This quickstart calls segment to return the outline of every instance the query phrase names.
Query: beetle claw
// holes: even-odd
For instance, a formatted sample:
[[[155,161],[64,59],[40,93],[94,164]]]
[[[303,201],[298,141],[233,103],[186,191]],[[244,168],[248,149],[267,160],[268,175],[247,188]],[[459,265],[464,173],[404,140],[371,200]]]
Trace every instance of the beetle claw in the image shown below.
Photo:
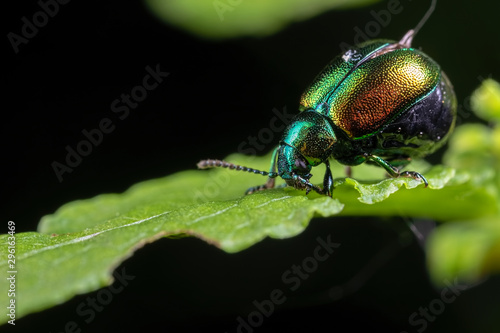
[[[426,188],[428,187],[428,182],[426,178],[421,174],[417,172],[413,171],[406,171],[402,173],[401,172],[400,176],[410,178],[412,178],[416,180],[420,180],[423,181],[425,189]]]

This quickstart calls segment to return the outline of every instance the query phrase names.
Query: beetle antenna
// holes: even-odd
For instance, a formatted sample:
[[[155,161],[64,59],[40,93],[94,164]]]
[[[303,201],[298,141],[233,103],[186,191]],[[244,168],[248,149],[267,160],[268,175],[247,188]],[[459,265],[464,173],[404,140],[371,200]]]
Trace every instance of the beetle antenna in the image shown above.
[[[274,172],[270,172],[262,171],[255,169],[231,163],[222,160],[210,159],[206,159],[208,160],[203,160],[198,163],[197,166],[200,169],[204,169],[220,167],[238,171],[244,171],[253,173],[258,174],[272,178],[278,177],[278,173]]]
[[[400,44],[406,47],[411,47],[412,40],[426,22],[430,17],[436,8],[437,0],[432,0],[430,7],[419,22],[414,29],[409,30],[403,37],[399,43]]]
[[[414,31],[414,35],[416,35],[418,32],[430,17],[436,8],[437,0],[432,0],[431,4],[429,8],[425,14],[417,25],[413,30]]]

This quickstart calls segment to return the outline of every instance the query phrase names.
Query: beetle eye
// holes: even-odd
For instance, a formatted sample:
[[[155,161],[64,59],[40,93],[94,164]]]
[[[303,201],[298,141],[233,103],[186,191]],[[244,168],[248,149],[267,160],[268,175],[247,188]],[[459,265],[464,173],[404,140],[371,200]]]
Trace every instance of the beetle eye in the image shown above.
[[[310,169],[310,168],[304,159],[300,158],[296,158],[298,159],[295,159],[295,170],[302,174],[308,173]]]

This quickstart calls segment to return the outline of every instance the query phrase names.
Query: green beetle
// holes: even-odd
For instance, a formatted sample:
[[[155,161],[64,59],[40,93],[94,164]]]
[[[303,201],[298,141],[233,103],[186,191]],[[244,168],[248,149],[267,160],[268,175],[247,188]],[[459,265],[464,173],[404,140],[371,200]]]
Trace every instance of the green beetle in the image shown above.
[[[408,32],[400,41],[374,40],[359,44],[334,58],[319,74],[303,94],[300,101],[299,113],[286,128],[278,147],[274,152],[269,173],[219,160],[203,160],[198,163],[198,168],[222,167],[256,173],[269,177],[266,184],[248,189],[246,194],[275,187],[275,178],[279,176],[289,185],[297,189],[306,190],[306,194],[312,190],[332,197],[333,180],[328,159],[333,158],[344,165],[353,166],[366,162],[376,164],[384,168],[391,177],[409,177],[422,180],[426,187],[428,182],[420,173],[412,171],[399,171],[414,158],[421,158],[435,151],[445,143],[454,126],[456,118],[456,98],[450,81],[436,62],[424,53],[411,47],[412,39],[434,9],[435,0],[429,10],[416,28]],[[327,166],[322,188],[310,183],[311,169],[323,163]]]

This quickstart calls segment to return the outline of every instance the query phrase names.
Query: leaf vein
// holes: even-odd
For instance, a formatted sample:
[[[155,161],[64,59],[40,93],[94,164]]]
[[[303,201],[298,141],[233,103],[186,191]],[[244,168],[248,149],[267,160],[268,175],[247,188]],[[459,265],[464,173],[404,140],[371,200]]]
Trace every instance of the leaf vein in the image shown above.
[[[137,221],[124,225],[104,230],[87,235],[77,238],[71,240],[66,242],[57,244],[43,248],[34,250],[24,254],[25,255],[21,255],[19,259],[24,259],[36,254],[50,250],[52,250],[64,246],[78,243],[83,242],[94,237],[107,232],[126,227],[139,224],[163,215],[170,213],[171,212],[164,212],[159,214]]]

